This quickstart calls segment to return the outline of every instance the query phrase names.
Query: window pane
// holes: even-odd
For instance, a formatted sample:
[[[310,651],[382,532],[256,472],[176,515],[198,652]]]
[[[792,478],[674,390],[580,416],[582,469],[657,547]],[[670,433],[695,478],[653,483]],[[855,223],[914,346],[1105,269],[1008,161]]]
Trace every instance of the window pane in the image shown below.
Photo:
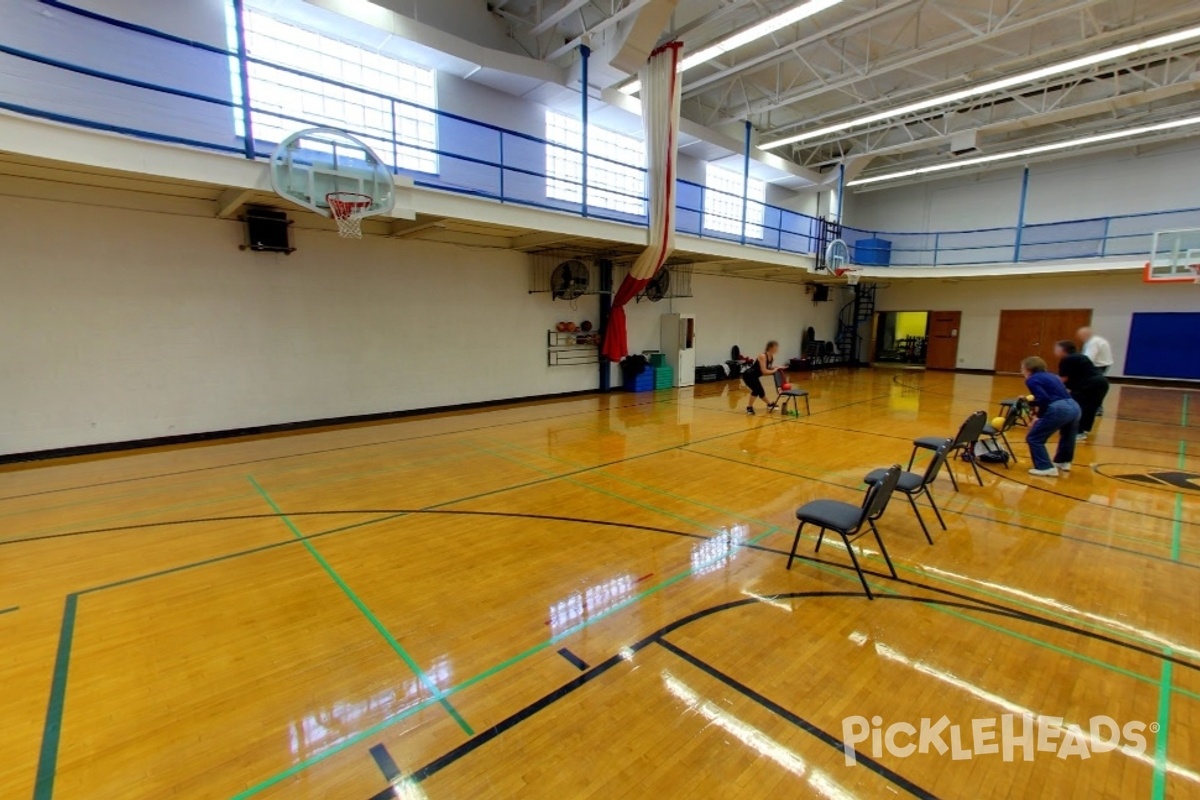
[[[637,216],[646,214],[644,161],[644,144],[638,139],[592,125],[588,132],[588,205]],[[580,204],[583,198],[582,122],[576,118],[553,111],[546,111],[546,138],[549,143],[546,148],[547,197]]]
[[[743,175],[708,163],[706,170],[706,184],[703,225],[706,230],[740,236],[742,232],[742,216],[744,206],[746,214],[745,234],[747,238],[760,239],[764,238],[765,182],[753,178],[749,180],[745,198],[751,202],[743,204]]]
[[[257,139],[276,143],[295,131],[311,126],[326,126],[344,129],[360,137],[391,140],[393,125],[393,97],[425,107],[421,108],[395,102],[395,126],[398,144],[395,167],[422,172],[437,172],[436,73],[431,69],[405,63],[351,43],[339,41],[276,19],[258,10],[246,9],[245,20],[248,48],[253,57],[305,73],[315,72],[325,78],[367,90],[362,92],[255,63],[249,66],[251,115]],[[390,147],[373,147],[380,159],[391,166],[394,157]],[[231,63],[235,76],[238,65]]]

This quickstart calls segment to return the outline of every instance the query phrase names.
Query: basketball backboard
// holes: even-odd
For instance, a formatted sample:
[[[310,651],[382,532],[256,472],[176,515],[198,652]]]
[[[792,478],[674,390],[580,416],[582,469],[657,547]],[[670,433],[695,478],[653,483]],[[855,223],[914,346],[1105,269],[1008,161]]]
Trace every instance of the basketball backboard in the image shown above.
[[[1145,282],[1200,282],[1200,229],[1159,230],[1154,235],[1150,260],[1145,264]]]
[[[352,193],[369,197],[371,201],[364,216],[387,215],[392,211],[395,201],[395,186],[392,172],[375,154],[369,146],[349,133],[331,128],[311,128],[294,133],[281,142],[272,155],[270,169],[272,186],[279,195],[318,214],[331,216],[327,195],[338,193]]]

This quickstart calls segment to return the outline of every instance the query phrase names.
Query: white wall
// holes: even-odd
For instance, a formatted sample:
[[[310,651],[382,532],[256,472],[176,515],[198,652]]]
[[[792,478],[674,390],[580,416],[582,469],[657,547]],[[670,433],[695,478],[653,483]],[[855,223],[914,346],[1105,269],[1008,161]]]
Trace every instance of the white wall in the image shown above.
[[[818,339],[831,340],[835,336],[837,313],[844,301],[839,292],[833,291],[829,302],[814,304],[803,286],[758,280],[702,275],[692,275],[693,297],[633,304],[627,307],[630,352],[660,348],[660,315],[667,313],[695,314],[697,329],[697,365],[721,364],[729,358],[731,347],[736,344],[745,353],[758,354],[769,339],[780,341],[780,356],[784,359],[800,355],[803,332],[809,325],[815,328]]]
[[[4,44],[52,59],[135,80],[166,86],[227,101],[232,93],[227,57],[156,39],[31,0],[0,0]],[[0,101],[123,128],[140,129],[215,145],[235,146],[233,110],[228,107],[119,84],[4,54],[0,56]],[[79,6],[137,24],[162,27],[169,32],[209,45],[226,47],[226,0],[201,0],[170,4],[145,0],[130,2],[91,0]]]
[[[17,452],[587,389],[597,386],[597,366],[547,368],[547,330],[563,316],[565,305],[528,292],[528,258],[520,253],[376,238],[348,242],[329,232],[296,229],[291,256],[240,252],[241,223],[44,201],[19,202],[0,195],[0,240],[6,244],[0,267],[6,310],[0,317],[0,374],[5,375],[5,401],[0,406],[0,452]],[[590,297],[578,314],[595,319],[595,299]]]
[[[963,315],[958,354],[960,368],[989,370],[994,367],[1001,309],[1027,309],[1089,308],[1093,310],[1093,328],[1112,343],[1115,360],[1112,375],[1123,375],[1132,315],[1136,312],[1194,311],[1200,307],[1200,288],[1189,284],[1146,285],[1136,273],[1053,277],[1035,277],[956,281],[916,280],[897,282],[879,291],[877,308],[881,311],[961,311]],[[1063,337],[1069,336],[1073,331],[1063,331]]]
[[[5,379],[5,399],[0,405],[0,454],[592,389],[598,387],[598,366],[547,367],[547,332],[558,320],[598,320],[596,297],[582,298],[575,308],[529,292],[529,257],[522,253],[370,236],[361,241],[345,241],[301,218],[292,233],[297,251],[290,256],[239,251],[243,227],[236,221],[43,200],[19,200],[0,177],[0,239],[6,248],[0,266],[5,312],[0,318],[0,373]],[[755,352],[768,337],[781,340],[785,357],[797,353],[804,326],[814,325],[820,337],[831,338],[836,302],[814,308],[801,287],[743,279],[693,275],[693,298],[630,306],[630,344],[634,351],[659,347],[659,316],[672,308],[696,314],[700,323],[699,363],[723,363],[732,344]]]
[[[1025,222],[1031,224],[1200,206],[1200,137],[1171,144],[1121,150],[1031,165]],[[847,223],[861,229],[899,232],[953,230],[1014,226],[1017,222],[1023,168],[1019,165],[969,176],[928,181],[892,189],[847,193]]]

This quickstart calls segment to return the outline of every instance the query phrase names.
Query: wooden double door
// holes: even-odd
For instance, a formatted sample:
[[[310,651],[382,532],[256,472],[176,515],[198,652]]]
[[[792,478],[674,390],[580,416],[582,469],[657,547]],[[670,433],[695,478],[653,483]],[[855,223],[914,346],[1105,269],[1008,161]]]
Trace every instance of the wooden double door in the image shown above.
[[[1029,356],[1039,356],[1045,360],[1050,370],[1056,372],[1058,361],[1054,353],[1055,343],[1060,340],[1073,340],[1077,329],[1090,325],[1092,309],[1060,309],[1056,310],[1001,310],[995,365],[995,371],[999,373],[1019,373],[1021,360]]]

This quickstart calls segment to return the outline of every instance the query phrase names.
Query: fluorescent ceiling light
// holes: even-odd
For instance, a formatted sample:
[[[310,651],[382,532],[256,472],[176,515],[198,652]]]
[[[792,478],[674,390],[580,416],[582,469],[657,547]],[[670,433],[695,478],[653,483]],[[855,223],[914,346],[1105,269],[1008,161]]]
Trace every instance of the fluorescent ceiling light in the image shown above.
[[[1200,115],[1187,118],[1104,133],[1002,153],[959,160],[850,181],[846,186],[853,187],[918,175],[950,170],[968,166],[1024,157],[1127,138],[1191,125],[1200,124]]]
[[[749,27],[734,33],[717,42],[683,58],[678,67],[678,72],[682,73],[693,67],[714,59],[724,54],[841,3],[844,0],[809,0]],[[636,94],[641,90],[640,81],[636,80],[620,88],[621,92],[630,95]]]
[[[1061,74],[1097,64],[1114,61],[1139,52],[1161,48],[1184,41],[1200,38],[1200,27],[1195,27],[1133,44],[1119,47],[1004,78],[888,110],[761,144],[760,148],[766,150],[815,138],[857,127],[952,103]]]

